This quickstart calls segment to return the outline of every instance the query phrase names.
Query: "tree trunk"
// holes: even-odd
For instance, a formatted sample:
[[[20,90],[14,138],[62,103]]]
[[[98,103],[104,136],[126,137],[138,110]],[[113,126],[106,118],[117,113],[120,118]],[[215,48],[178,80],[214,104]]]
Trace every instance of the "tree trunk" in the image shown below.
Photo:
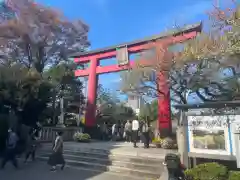
[[[30,68],[33,61],[32,56],[31,47],[29,43],[27,43],[26,45],[26,49],[28,60],[29,65],[28,63],[28,65],[29,67],[27,68]]]

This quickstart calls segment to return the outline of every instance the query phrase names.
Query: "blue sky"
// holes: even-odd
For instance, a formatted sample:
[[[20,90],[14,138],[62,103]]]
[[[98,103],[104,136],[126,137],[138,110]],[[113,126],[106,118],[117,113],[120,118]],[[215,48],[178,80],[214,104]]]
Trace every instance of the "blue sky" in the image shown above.
[[[179,26],[186,24],[196,23],[206,18],[206,11],[211,9],[213,1],[211,0],[73,0],[69,1],[63,0],[37,0],[41,3],[58,9],[64,13],[64,15],[70,19],[81,19],[90,26],[89,38],[92,45],[90,49],[94,49],[117,44],[123,42],[131,41],[137,39],[153,35],[172,28],[175,23]],[[119,77],[119,73],[112,74],[100,75],[100,83],[104,85],[104,87],[112,89],[118,87]],[[104,65],[113,64],[110,60],[108,64],[105,60]],[[228,0],[222,0],[226,2]]]

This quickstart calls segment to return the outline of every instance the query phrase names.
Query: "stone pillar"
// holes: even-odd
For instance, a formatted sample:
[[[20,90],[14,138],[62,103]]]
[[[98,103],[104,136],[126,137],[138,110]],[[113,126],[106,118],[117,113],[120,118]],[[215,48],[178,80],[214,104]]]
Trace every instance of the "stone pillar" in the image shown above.
[[[56,126],[59,127],[64,128],[65,127],[64,122],[64,99],[62,96],[60,99],[60,112],[61,112],[60,116],[58,120],[58,122]]]
[[[187,117],[186,117],[184,112],[181,111],[180,120],[180,124],[177,129],[177,137],[178,151],[180,155],[182,164],[187,168],[189,167],[188,148],[189,150],[188,143],[188,129],[187,125],[188,125],[187,121]]]

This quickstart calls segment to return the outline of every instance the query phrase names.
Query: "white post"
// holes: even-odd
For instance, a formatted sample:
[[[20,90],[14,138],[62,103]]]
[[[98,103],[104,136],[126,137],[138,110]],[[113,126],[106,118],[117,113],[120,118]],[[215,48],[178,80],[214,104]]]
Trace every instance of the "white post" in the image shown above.
[[[64,99],[62,96],[60,99],[60,113],[61,111],[60,117],[58,121],[57,127],[65,127],[64,122]]]
[[[240,138],[240,134],[235,133],[237,134],[235,134],[234,142],[236,146],[235,145],[236,151],[236,158],[237,168],[240,168],[240,151],[239,144]]]
[[[240,149],[239,145],[240,141],[240,126],[239,122],[235,122],[230,124],[231,128],[231,129],[234,134],[233,138],[234,148],[235,146],[236,156],[235,154],[236,158],[237,168],[240,168]]]

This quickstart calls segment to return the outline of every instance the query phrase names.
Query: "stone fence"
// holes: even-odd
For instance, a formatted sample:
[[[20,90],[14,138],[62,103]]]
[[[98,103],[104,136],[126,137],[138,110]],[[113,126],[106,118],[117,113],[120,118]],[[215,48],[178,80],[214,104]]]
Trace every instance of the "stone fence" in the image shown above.
[[[40,139],[41,142],[53,142],[55,140],[56,136],[56,132],[62,131],[63,133],[63,140],[66,141],[71,141],[73,140],[73,136],[75,132],[81,132],[81,129],[77,127],[68,127],[64,128],[54,127],[43,127],[41,132]]]

